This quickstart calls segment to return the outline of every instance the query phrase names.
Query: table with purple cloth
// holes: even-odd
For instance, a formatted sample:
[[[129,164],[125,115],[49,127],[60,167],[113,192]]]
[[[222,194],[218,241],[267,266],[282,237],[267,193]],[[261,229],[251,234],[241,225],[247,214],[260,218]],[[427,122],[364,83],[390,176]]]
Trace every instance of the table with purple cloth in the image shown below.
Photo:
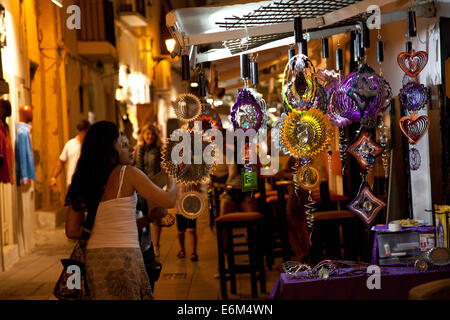
[[[375,231],[374,241],[372,253],[372,264],[377,264],[378,262],[378,234],[379,232],[383,232],[387,233],[394,232],[398,233],[399,232],[411,232],[409,231],[425,232],[434,233],[435,231],[435,227],[431,226],[408,227],[407,227],[400,229],[402,230],[396,231],[390,231],[388,225],[377,225],[372,228],[372,231]]]
[[[354,268],[343,269],[339,270],[341,275],[334,275],[327,279],[313,278],[315,279],[302,279],[292,278],[285,273],[282,273],[276,283],[268,299],[277,300],[351,300],[355,299],[364,300],[404,300],[408,299],[409,290],[418,285],[429,282],[446,278],[450,278],[450,266],[445,267],[430,267],[428,271],[422,272],[418,272],[412,267],[381,267],[381,289],[368,289],[367,284],[367,280],[370,275],[363,270],[358,270]],[[299,275],[304,275],[304,272],[300,272]]]

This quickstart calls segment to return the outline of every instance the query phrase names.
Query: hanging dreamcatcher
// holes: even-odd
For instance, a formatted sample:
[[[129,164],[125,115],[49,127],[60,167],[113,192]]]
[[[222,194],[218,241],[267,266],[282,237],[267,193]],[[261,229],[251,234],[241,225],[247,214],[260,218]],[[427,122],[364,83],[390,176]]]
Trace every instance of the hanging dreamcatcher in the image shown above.
[[[363,221],[367,226],[371,226],[374,222],[377,215],[382,208],[386,206],[384,202],[376,197],[374,193],[365,179],[364,178],[360,188],[357,197],[348,205],[348,209],[357,214]]]
[[[178,119],[184,121],[192,121],[198,117],[202,109],[202,105],[200,100],[194,94],[180,94],[177,99],[171,104]]]
[[[320,110],[313,108],[303,113],[289,113],[284,120],[281,126],[281,138],[284,148],[288,154],[296,158],[306,157],[311,159],[319,153],[323,151],[329,142],[330,138],[330,121]]]
[[[283,73],[282,86],[282,93],[285,104],[292,110],[296,112],[302,112],[307,110],[314,104],[317,90],[318,90],[318,84],[314,67],[308,57],[302,54],[299,54],[292,57],[287,64]]]
[[[423,136],[427,133],[430,124],[428,116],[423,115],[419,116],[415,113],[410,116],[406,116],[401,118],[399,122],[400,127],[402,131],[408,139],[409,144],[415,146]],[[421,159],[420,152],[413,146],[409,151],[409,156],[410,168],[413,170],[419,170],[421,163]]]
[[[319,170],[313,166],[311,164],[314,157],[325,150],[330,141],[331,124],[327,116],[321,110],[314,108],[310,108],[309,110],[301,113],[296,112],[292,112],[282,117],[282,121],[280,125],[280,136],[282,143],[281,149],[287,154],[292,156],[297,159],[294,169],[295,173],[294,180],[296,186],[305,189],[309,191],[308,202],[305,206],[308,226],[311,230],[310,235],[310,240],[312,234],[314,205],[315,203],[312,198],[312,189],[316,188],[320,181]]]
[[[214,172],[216,165],[215,163],[208,163],[203,156],[206,150],[211,153],[211,159],[214,159],[215,153],[214,149],[214,144],[203,136],[202,132],[194,130],[187,130],[188,134],[187,137],[182,135],[183,139],[182,141],[178,141],[175,135],[177,131],[175,131],[167,141],[162,150],[162,161],[161,165],[165,172],[179,183],[186,184],[198,184],[206,181],[210,175]],[[198,149],[195,145],[200,143],[201,153],[197,156],[195,151]],[[187,142],[183,141],[187,138]]]
[[[402,131],[407,138],[409,143],[412,147],[409,150],[409,166],[411,170],[419,170],[421,163],[421,159],[420,152],[414,147],[427,132],[430,124],[429,118],[425,115],[417,115],[419,111],[425,108],[430,99],[430,90],[419,82],[418,76],[425,67],[428,61],[428,53],[424,51],[420,51],[416,52],[412,47],[412,42],[407,41],[407,48],[406,52],[402,52],[398,55],[397,60],[399,66],[405,73],[402,83],[402,87],[399,93],[399,98],[401,106],[404,110],[406,115],[400,119],[399,124]],[[415,15],[414,11],[411,11],[408,16],[408,37],[416,37]]]
[[[196,219],[208,209],[208,203],[206,197],[200,192],[198,187],[191,185],[181,186],[182,189],[178,198],[177,203],[177,212],[181,213],[185,217],[189,219]]]
[[[358,215],[368,228],[373,224],[378,213],[386,205],[383,201],[377,198],[367,182],[366,177],[372,167],[376,157],[380,155],[383,151],[383,147],[378,144],[377,142],[372,139],[370,133],[364,131],[361,131],[357,140],[348,147],[347,151],[353,156],[364,171],[361,174],[362,178],[362,182],[356,198],[348,205],[348,209]]]
[[[391,90],[387,82],[370,67],[366,64],[363,64],[361,68],[352,76],[348,84],[349,88],[347,94],[355,103],[359,112],[359,119],[361,122],[361,127],[374,127],[374,121],[378,115],[385,111],[388,105],[385,101],[390,100]]]
[[[390,85],[382,76],[381,65],[383,61],[383,44],[381,40],[380,30],[378,30],[377,54],[380,70],[378,75],[366,62],[368,57],[365,57],[364,62],[358,70],[358,71],[350,75],[343,81],[341,89],[342,95],[340,97],[343,104],[339,106],[342,110],[351,111],[351,113],[346,113],[345,116],[352,115],[352,121],[360,121],[360,127],[357,132],[358,136],[356,140],[348,147],[346,151],[353,156],[363,170],[361,174],[362,180],[357,196],[351,201],[347,208],[356,214],[365,223],[366,227],[370,227],[374,222],[380,210],[386,206],[383,201],[377,198],[366,179],[367,175],[372,168],[376,158],[383,154],[383,165],[386,177],[388,170],[388,146],[389,128],[385,126],[382,118],[379,126],[380,130],[380,145],[373,139],[370,131],[375,128],[377,117],[389,108],[392,97],[392,91]],[[364,23],[361,27],[361,33],[357,38],[364,37],[365,41],[361,40],[363,45],[361,47],[356,43],[359,58],[363,57],[359,53],[360,49],[363,55],[364,49],[368,47],[368,31]],[[342,99],[344,91],[352,101]]]
[[[245,131],[250,129],[257,130],[261,127],[264,117],[264,113],[263,109],[260,104],[257,100],[253,92],[246,88],[243,88],[239,93],[235,103],[232,108],[231,115],[231,120],[235,129],[242,129]],[[260,101],[264,101],[261,97]]]
[[[367,171],[371,166],[374,162],[376,157],[382,153],[383,149],[377,142],[372,139],[370,133],[366,132],[367,131],[362,131],[356,141],[348,147],[347,152],[351,154],[362,168]]]
[[[188,124],[188,128],[192,131],[195,127],[197,121],[198,122],[202,125],[201,126],[201,132],[205,132],[209,130],[210,129],[214,129],[221,130],[222,128],[222,123],[220,117],[217,112],[213,109],[208,106],[210,105],[203,104],[202,107],[203,110],[200,115]],[[197,129],[199,130],[200,128],[196,128]]]
[[[249,58],[247,54],[241,54],[241,77],[243,81],[244,88],[240,90],[231,111],[231,121],[235,130],[254,130],[256,133],[260,130],[266,130],[268,120],[266,103],[262,96],[255,89],[250,87],[249,80],[251,80],[251,84],[255,86],[258,84],[258,66],[256,59],[253,55]],[[242,150],[238,150],[238,154],[241,158],[241,163],[243,163],[241,174],[242,182],[242,192],[256,191],[258,188],[257,168],[255,163],[251,163],[250,159],[254,157],[249,155],[251,141],[246,141]]]

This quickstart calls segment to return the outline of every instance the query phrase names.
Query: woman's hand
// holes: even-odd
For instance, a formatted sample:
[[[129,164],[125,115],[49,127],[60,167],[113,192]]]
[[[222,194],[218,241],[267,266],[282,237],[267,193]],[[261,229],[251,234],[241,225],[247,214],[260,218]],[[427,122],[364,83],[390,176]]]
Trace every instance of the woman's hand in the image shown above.
[[[130,175],[126,175],[126,178],[129,182],[135,189],[141,195],[149,201],[151,201],[155,203],[159,206],[166,208],[172,208],[175,206],[177,193],[176,183],[173,179],[169,179],[167,185],[167,191],[165,191],[156,185],[140,170],[134,167],[130,167],[127,171]]]

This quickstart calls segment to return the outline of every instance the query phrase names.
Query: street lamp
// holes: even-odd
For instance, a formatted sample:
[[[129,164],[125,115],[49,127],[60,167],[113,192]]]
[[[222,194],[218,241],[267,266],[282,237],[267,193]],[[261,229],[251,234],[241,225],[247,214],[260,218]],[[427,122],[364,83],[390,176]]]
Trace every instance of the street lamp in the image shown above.
[[[165,42],[166,47],[169,53],[172,53],[174,51],[176,43],[175,39],[166,39]]]

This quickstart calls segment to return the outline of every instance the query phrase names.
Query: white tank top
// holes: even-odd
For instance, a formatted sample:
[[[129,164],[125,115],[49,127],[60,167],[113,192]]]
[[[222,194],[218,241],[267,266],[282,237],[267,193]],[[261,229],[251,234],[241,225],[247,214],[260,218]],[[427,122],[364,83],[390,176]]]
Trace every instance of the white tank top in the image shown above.
[[[136,193],[128,197],[119,198],[126,166],[122,166],[120,173],[120,182],[118,192],[116,198],[98,203],[99,204],[92,231],[86,249],[103,248],[140,248],[138,238],[138,234],[136,220],[136,208],[137,198]]]

